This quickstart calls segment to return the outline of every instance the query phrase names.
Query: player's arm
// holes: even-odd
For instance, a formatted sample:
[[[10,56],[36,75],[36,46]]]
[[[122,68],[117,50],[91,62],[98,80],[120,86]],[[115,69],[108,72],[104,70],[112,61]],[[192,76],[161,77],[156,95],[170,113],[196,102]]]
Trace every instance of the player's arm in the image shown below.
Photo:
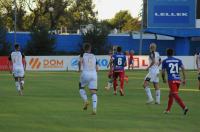
[[[96,60],[96,71],[100,70],[99,69],[99,65],[98,67],[99,64],[96,57],[95,56]]]
[[[166,83],[166,79],[165,72],[167,70],[163,69],[162,70],[162,77],[163,83]]]
[[[108,63],[107,68],[109,68],[111,71],[112,65],[112,59],[109,60],[109,65]]]
[[[160,66],[162,63],[161,58],[159,58],[159,62],[158,66]]]
[[[146,70],[147,70],[155,64],[155,58],[153,58],[151,63],[150,64],[147,68]]]
[[[82,65],[83,61],[83,54],[81,54],[79,59],[78,66],[78,70],[80,73]]]
[[[166,70],[165,66],[165,62],[163,62],[162,65],[162,77],[163,83],[166,83],[166,78],[165,74]]]
[[[124,67],[128,66],[127,65],[127,60],[125,56],[125,60]]]
[[[26,55],[22,54],[22,61],[24,66],[24,70],[26,70],[27,63],[26,62],[25,56]]]
[[[185,69],[183,65],[181,67],[182,74],[183,80],[182,78],[182,82],[185,86],[186,80]]]
[[[199,68],[198,65],[199,61],[198,56],[198,54],[196,54],[196,62],[197,70]]]

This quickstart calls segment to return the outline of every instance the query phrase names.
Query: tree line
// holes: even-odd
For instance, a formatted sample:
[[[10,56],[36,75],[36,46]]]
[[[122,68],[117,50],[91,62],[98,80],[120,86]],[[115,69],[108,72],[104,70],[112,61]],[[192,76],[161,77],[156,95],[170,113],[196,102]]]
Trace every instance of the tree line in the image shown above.
[[[94,10],[95,6],[92,0],[16,0],[17,20],[16,26],[18,31],[30,31],[31,33],[32,42],[29,42],[28,46],[31,50],[33,47],[39,48],[40,50],[44,49],[47,50],[47,48],[42,47],[35,44],[40,45],[41,41],[36,39],[41,37],[41,38],[45,37],[45,32],[46,34],[47,42],[46,46],[52,47],[48,50],[53,50],[53,43],[55,43],[55,38],[49,37],[51,31],[57,30],[64,27],[69,31],[75,32],[79,29],[81,25],[94,24],[95,28],[90,34],[94,33],[98,34],[102,32],[97,29],[100,29],[105,32],[99,36],[106,36],[105,33],[109,33],[111,30],[116,29],[120,32],[126,32],[135,31],[139,30],[140,26],[140,22],[138,18],[133,18],[129,12],[125,10],[117,13],[114,18],[106,20],[99,21],[97,18],[98,12]],[[14,30],[14,13],[15,11],[14,0],[0,0],[0,50],[7,51],[6,48],[8,49],[9,47],[6,41],[5,36],[5,32],[12,31]],[[99,42],[98,41],[106,43],[106,41],[101,41],[102,38],[98,38],[98,35],[97,36],[95,42]],[[34,54],[35,51],[31,52],[29,49],[29,54]],[[44,51],[48,53],[48,51]],[[106,37],[103,38],[106,39]]]

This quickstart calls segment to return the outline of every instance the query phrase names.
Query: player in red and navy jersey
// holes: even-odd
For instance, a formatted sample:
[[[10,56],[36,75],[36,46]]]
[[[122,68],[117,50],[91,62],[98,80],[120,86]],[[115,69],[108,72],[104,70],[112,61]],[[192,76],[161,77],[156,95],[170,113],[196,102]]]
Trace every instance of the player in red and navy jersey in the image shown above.
[[[124,67],[125,67],[127,62],[126,61],[126,56],[122,53],[122,49],[121,47],[117,47],[117,53],[115,53],[112,57],[112,63],[114,71],[113,72],[113,78],[114,94],[115,96],[117,93],[117,79],[119,76],[120,84],[120,92],[121,96],[124,96],[124,73],[125,75],[124,71]]]
[[[180,68],[181,69],[183,76],[183,78],[182,83],[185,84],[185,72],[184,67],[182,61],[174,57],[173,56],[173,51],[172,49],[168,49],[167,52],[167,59],[165,59],[162,63],[162,78],[164,83],[166,83],[165,75],[165,71],[167,72],[168,78],[168,83],[170,90],[169,95],[168,106],[166,110],[163,112],[166,113],[166,114],[170,112],[173,103],[173,99],[174,100],[180,105],[184,112],[184,115],[186,115],[188,111],[188,109],[185,105],[182,100],[179,96],[178,94],[180,83],[181,85],[181,78],[179,72]]]

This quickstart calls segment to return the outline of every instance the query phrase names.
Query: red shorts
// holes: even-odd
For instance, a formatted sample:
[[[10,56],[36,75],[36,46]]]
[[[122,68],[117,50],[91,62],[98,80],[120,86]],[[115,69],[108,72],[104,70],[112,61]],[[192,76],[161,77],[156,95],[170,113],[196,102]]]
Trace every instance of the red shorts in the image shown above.
[[[125,72],[123,71],[114,71],[113,74],[113,78],[116,79],[119,77],[119,79],[125,80],[124,79]]]
[[[171,80],[173,81],[168,81],[168,84],[170,89],[170,93],[178,93],[179,89],[179,88],[181,81],[177,81],[173,80],[175,81]]]

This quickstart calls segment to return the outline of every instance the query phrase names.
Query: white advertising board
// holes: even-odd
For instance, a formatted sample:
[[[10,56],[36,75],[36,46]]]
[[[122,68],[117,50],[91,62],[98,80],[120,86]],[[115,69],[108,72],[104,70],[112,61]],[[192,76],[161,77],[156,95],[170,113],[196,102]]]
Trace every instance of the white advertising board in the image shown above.
[[[30,71],[68,71],[66,70],[73,71],[78,71],[78,68],[79,56],[27,56],[26,58],[27,66],[27,70]],[[148,56],[134,56],[134,69],[145,69],[148,67],[149,63]],[[175,56],[180,59],[181,59],[186,69],[191,70],[196,69],[195,58],[194,56]],[[100,56],[96,56],[99,67],[99,70],[105,70],[109,69],[107,67],[109,63],[110,57],[111,56],[105,55],[98,55]],[[166,57],[167,56],[162,56],[161,58],[163,61]],[[126,68],[127,70],[127,67]]]
[[[26,70],[31,71],[66,71],[67,65],[67,61],[66,56],[28,56],[27,55],[26,60],[27,65]]]

